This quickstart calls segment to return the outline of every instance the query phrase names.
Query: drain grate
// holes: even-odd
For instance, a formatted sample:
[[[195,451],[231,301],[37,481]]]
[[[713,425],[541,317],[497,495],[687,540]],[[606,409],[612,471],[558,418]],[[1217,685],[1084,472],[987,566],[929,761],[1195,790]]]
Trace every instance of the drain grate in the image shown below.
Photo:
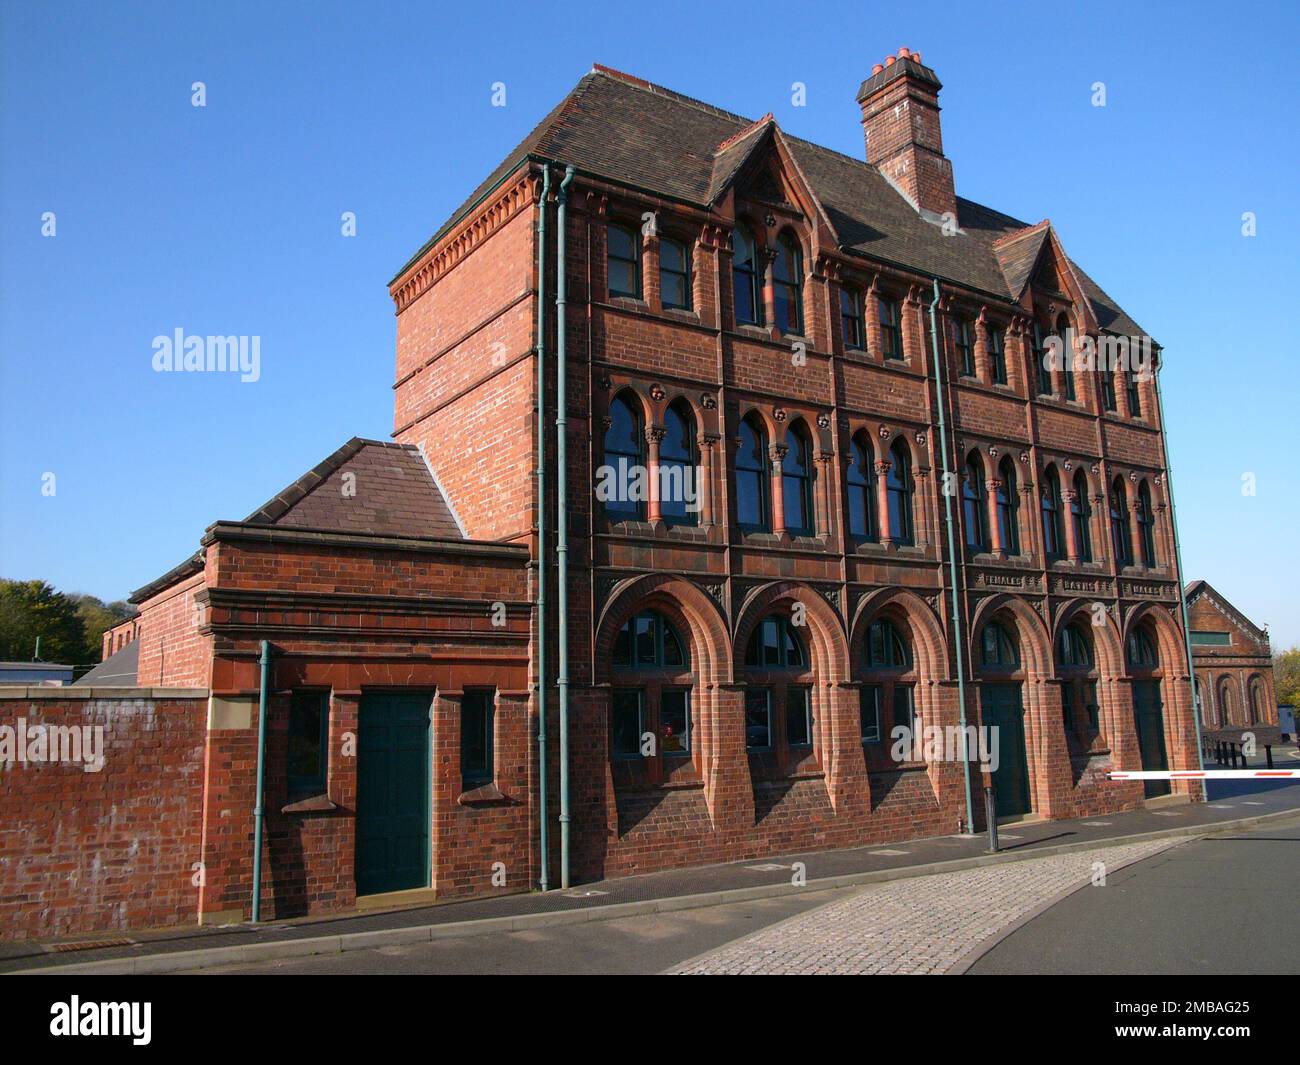
[[[105,948],[134,945],[136,941],[124,937],[111,939],[80,941],[49,945],[49,949],[55,952],[72,952]]]

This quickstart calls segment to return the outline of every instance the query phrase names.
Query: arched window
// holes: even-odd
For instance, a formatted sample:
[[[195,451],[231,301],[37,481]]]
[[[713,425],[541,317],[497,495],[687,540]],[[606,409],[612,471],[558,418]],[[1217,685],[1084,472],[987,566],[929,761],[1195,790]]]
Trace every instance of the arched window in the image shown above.
[[[1003,549],[1009,555],[1019,555],[1020,549],[1018,508],[1019,500],[1017,477],[1014,464],[1009,457],[1005,457],[999,467],[1000,483],[997,488],[997,511]]]
[[[634,520],[644,517],[643,480],[645,465],[645,439],[639,405],[633,397],[621,392],[611,403],[609,411],[609,425],[604,437],[604,460],[608,471],[601,494],[607,516],[611,521]]]
[[[770,752],[754,768],[762,776],[789,773],[811,755],[814,742],[814,728],[812,694],[808,673],[810,660],[803,637],[787,616],[773,615],[764,618],[755,628],[746,647],[745,667],[760,673],[756,683],[747,686],[745,694],[746,746],[750,752]]]
[[[1032,351],[1033,367],[1033,374],[1036,384],[1036,391],[1038,395],[1051,395],[1054,388],[1052,378],[1051,368],[1041,326],[1036,320],[1033,326]]]
[[[1122,479],[1116,477],[1111,486],[1109,508],[1112,542],[1116,563],[1121,566],[1129,566],[1133,564],[1133,554],[1125,487]]]
[[[1091,638],[1084,625],[1076,621],[1062,628],[1058,640],[1057,654],[1061,683],[1063,718],[1066,729],[1098,731],[1099,727],[1099,707],[1094,669],[1094,658]]]
[[[864,646],[866,668],[870,670],[909,669],[912,665],[911,653],[906,640],[896,625],[888,619],[881,619],[871,624],[868,628]]]
[[[763,669],[805,669],[808,665],[808,657],[802,638],[788,618],[779,616],[768,616],[756,627],[750,638],[747,648],[745,663],[747,667]]]
[[[1006,627],[998,621],[990,621],[984,626],[981,642],[981,659],[983,667],[995,669],[1016,669],[1020,663],[1016,642]]]
[[[850,461],[847,474],[847,489],[849,513],[849,532],[852,537],[863,540],[874,540],[877,536],[876,507],[876,487],[871,449],[863,438],[859,436],[850,441]]]
[[[684,242],[668,238],[661,238],[659,245],[659,258],[661,303],[664,308],[690,310],[692,293],[691,274],[691,260],[688,245]]]
[[[1073,482],[1073,498],[1071,502],[1071,519],[1074,525],[1080,561],[1085,562],[1093,562],[1090,528],[1091,508],[1088,498],[1088,483],[1084,472],[1081,468],[1075,474]]]
[[[905,443],[901,439],[896,441],[890,451],[891,460],[886,483],[888,502],[889,537],[896,543],[910,545],[914,538],[913,505],[913,489],[910,454]]]
[[[784,519],[786,530],[793,535],[812,535],[814,523],[811,458],[811,451],[806,430],[801,422],[795,422],[786,433],[785,442],[787,450],[781,464],[783,491]]]
[[[1233,724],[1232,700],[1232,691],[1229,679],[1225,677],[1220,680],[1218,688],[1218,698],[1219,706],[1222,717],[1222,726],[1226,728]]]
[[[969,550],[974,552],[988,551],[987,520],[987,499],[981,459],[977,453],[972,453],[968,459],[962,485],[963,510],[966,544]]]
[[[688,405],[683,400],[675,400],[666,410],[664,420],[665,435],[660,447],[660,491],[661,513],[666,522],[678,524],[696,524],[698,520],[698,496],[699,486],[696,480],[696,446],[694,418]]]
[[[863,650],[864,665],[868,676],[860,691],[860,734],[863,745],[879,743],[895,726],[905,726],[915,734],[915,700],[910,675],[913,669],[913,658],[907,637],[893,621],[882,618],[871,623],[866,631]]]
[[[611,664],[616,681],[611,693],[610,753],[620,765],[689,755],[691,744],[690,677],[689,647],[669,620],[656,610],[644,610],[629,618],[619,630],[614,645]],[[656,737],[652,746],[646,743],[647,732]],[[637,777],[636,782],[645,783],[644,777]]]
[[[773,263],[773,286],[775,305],[776,326],[784,333],[802,335],[802,284],[803,278],[802,255],[798,243],[789,232],[781,234],[777,242],[776,257]]]
[[[687,646],[671,623],[659,611],[647,610],[636,614],[623,624],[616,637],[611,664],[617,670],[632,670],[671,669],[684,672],[690,670]]]
[[[1155,668],[1160,664],[1154,641],[1148,631],[1144,628],[1136,628],[1130,632],[1127,643],[1127,659],[1130,666],[1146,669]]]
[[[1062,628],[1059,639],[1058,650],[1059,666],[1067,668],[1091,668],[1094,664],[1091,640],[1086,631],[1077,621]]]
[[[1249,719],[1247,723],[1251,725],[1262,723],[1265,719],[1263,712],[1263,700],[1261,686],[1256,682],[1250,688]]]
[[[1062,363],[1065,398],[1072,401],[1076,399],[1076,394],[1074,374],[1074,360],[1073,331],[1066,316],[1062,314],[1058,318],[1056,329],[1056,334],[1060,339],[1062,346]]]
[[[1041,495],[1041,513],[1045,555],[1049,561],[1060,559],[1065,556],[1061,520],[1061,508],[1062,504],[1059,478],[1055,466],[1048,466],[1044,474]]]
[[[639,230],[611,223],[607,228],[607,274],[609,295],[615,297],[641,298],[640,271],[640,247]]]
[[[752,324],[761,324],[763,320],[762,275],[758,261],[758,248],[751,233],[745,225],[736,225],[733,235],[733,283],[735,318],[737,323]]]
[[[741,423],[739,433],[740,442],[736,460],[737,506],[737,522],[741,529],[753,531],[767,531],[770,527],[768,497],[770,481],[768,448],[766,434],[756,414],[751,413]]]
[[[1215,724],[1214,707],[1207,699],[1203,681],[1198,677],[1195,684],[1196,697],[1199,708],[1201,724],[1206,726]]]
[[[843,344],[846,349],[865,350],[866,345],[863,324],[863,313],[862,294],[860,290],[848,285],[843,285],[840,290],[840,300]]]
[[[1152,507],[1150,489],[1147,481],[1143,480],[1139,486],[1137,518],[1140,534],[1143,562],[1146,567],[1151,568],[1157,564],[1154,534],[1154,513]]]

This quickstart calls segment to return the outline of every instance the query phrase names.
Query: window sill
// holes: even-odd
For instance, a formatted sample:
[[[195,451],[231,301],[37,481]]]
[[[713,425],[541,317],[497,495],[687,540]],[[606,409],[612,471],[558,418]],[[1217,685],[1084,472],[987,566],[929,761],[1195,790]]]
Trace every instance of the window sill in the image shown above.
[[[302,814],[324,812],[330,812],[337,809],[337,805],[330,800],[327,794],[320,794],[292,801],[281,808],[281,814]]]
[[[492,783],[487,783],[463,792],[458,798],[458,804],[464,806],[485,806],[509,804],[511,800]]]

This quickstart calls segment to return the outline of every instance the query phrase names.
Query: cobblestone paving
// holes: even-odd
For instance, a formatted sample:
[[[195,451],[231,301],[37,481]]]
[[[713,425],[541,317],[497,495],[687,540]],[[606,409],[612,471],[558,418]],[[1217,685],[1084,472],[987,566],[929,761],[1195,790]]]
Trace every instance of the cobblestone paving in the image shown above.
[[[1090,881],[1094,862],[1104,862],[1108,869],[1155,854],[1185,841],[1167,839],[1096,849],[881,884],[766,929],[669,970],[671,974],[919,974],[944,972],[977,946],[1066,889]]]

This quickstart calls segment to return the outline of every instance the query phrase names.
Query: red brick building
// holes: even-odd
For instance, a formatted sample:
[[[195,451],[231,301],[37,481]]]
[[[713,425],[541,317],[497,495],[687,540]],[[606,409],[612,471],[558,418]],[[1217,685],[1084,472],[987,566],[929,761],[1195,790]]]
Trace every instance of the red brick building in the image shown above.
[[[1267,631],[1258,627],[1204,580],[1189,583],[1185,591],[1189,615],[1197,695],[1201,709],[1202,731],[1211,737],[1239,739],[1240,733],[1255,726],[1279,726],[1270,643]]]
[[[562,817],[567,812],[571,879],[942,834],[969,827],[964,763],[948,749],[898,748],[891,732],[959,725],[996,725],[997,772],[971,765],[976,825],[984,783],[996,784],[1001,815],[1064,818],[1137,807],[1144,786],[1106,780],[1108,770],[1198,764],[1157,381],[1135,364],[1097,370],[1089,346],[1144,334],[1068,254],[1048,220],[1032,225],[959,197],[942,144],[935,72],[901,49],[859,87],[866,158],[847,157],[788,135],[769,115],[754,122],[601,66],[588,73],[390,282],[397,318],[394,443],[354,440],[246,520],[211,525],[195,556],[139,592],[139,686],[204,697],[205,724],[190,743],[201,793],[186,805],[186,836],[203,873],[193,908],[204,922],[249,916],[261,641],[270,642],[264,914],[349,909],[360,895],[386,901],[522,890],[563,880]],[[566,604],[560,610],[557,542],[563,521]],[[560,346],[564,346],[564,426],[558,430]],[[543,788],[539,728],[544,698],[547,770]],[[93,912],[63,928],[104,926]],[[1057,336],[1076,358],[1052,359]],[[562,440],[567,498],[558,499]]]

